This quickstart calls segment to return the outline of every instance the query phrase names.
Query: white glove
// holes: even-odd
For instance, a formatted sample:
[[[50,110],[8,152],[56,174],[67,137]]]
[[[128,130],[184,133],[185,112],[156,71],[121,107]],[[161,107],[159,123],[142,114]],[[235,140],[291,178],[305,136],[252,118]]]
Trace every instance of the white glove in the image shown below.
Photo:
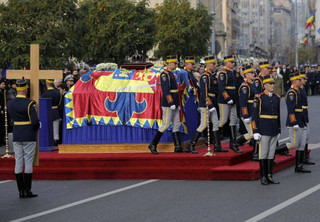
[[[213,112],[216,111],[215,107],[214,107],[210,109],[209,112]]]
[[[227,104],[232,105],[233,104],[233,100],[231,98],[231,100],[227,102]]]
[[[293,129],[298,129],[299,127],[299,125],[297,124],[293,126]]]
[[[280,132],[277,136],[277,140],[279,140],[281,135]]]
[[[249,124],[251,121],[251,117],[248,118],[244,119],[243,118],[243,122],[247,124]]]
[[[171,105],[170,108],[171,110],[175,110],[176,108],[176,106],[175,105]]]
[[[42,128],[42,124],[39,120],[39,128],[41,129]]]
[[[259,140],[261,137],[262,136],[258,133],[255,133],[253,134],[254,140]]]
[[[181,108],[180,107],[179,105],[177,109],[180,111]]]

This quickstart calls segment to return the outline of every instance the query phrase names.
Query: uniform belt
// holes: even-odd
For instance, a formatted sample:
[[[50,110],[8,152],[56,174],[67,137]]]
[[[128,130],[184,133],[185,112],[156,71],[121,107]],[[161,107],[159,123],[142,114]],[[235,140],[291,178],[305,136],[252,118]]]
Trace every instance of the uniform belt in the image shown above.
[[[248,100],[247,103],[253,103],[255,101],[253,100]]]
[[[235,86],[226,86],[225,89],[235,89]]]
[[[303,109],[308,109],[308,106],[302,106]]]
[[[58,109],[58,106],[52,106],[52,109]]]
[[[278,115],[261,115],[258,117],[262,118],[269,119],[277,119],[278,117]]]
[[[15,120],[14,125],[29,125],[33,122],[29,121],[16,121]]]
[[[295,112],[303,112],[303,109],[295,109]]]
[[[211,93],[209,93],[207,94],[211,97],[215,97],[215,94]]]
[[[178,89],[174,90],[170,90],[170,93],[177,93],[178,91]]]

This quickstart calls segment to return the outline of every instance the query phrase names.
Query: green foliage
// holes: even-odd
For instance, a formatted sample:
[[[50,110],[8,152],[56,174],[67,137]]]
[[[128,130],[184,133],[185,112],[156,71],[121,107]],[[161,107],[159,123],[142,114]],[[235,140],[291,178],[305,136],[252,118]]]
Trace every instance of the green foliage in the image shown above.
[[[189,0],[164,0],[164,2],[156,8],[157,12],[156,20],[157,30],[156,39],[158,48],[156,52],[156,57],[164,57],[168,55],[177,53],[182,56],[192,55],[194,54],[202,56],[207,54],[207,49],[211,34],[212,16],[208,14],[208,12],[204,6],[200,4],[197,9],[191,8]]]
[[[154,21],[154,11],[146,7],[146,0],[140,2],[135,5],[134,1],[123,0],[119,1],[109,0],[102,0],[96,1],[89,0],[81,2],[81,8],[84,19],[87,25],[88,31],[84,36],[83,45],[86,49],[82,56],[83,59],[91,64],[103,62],[115,62],[120,64],[124,61],[126,57],[138,53],[145,55],[147,51],[151,49],[154,43],[155,28]]]
[[[0,60],[0,66],[4,66],[10,61],[13,67],[19,69],[29,66],[29,61],[30,43],[40,43],[40,66],[43,68],[62,68],[69,55],[68,51],[66,49],[70,40],[71,40],[67,29],[66,28],[69,21],[75,14],[77,0],[52,0],[48,1],[38,0],[11,0],[6,4],[1,4],[0,9],[0,51],[1,55]]]
[[[301,64],[309,64],[316,63],[316,52],[315,48],[311,48],[302,46],[298,48],[298,63]],[[291,53],[290,54],[289,59],[289,63],[294,64],[295,64],[295,50]]]

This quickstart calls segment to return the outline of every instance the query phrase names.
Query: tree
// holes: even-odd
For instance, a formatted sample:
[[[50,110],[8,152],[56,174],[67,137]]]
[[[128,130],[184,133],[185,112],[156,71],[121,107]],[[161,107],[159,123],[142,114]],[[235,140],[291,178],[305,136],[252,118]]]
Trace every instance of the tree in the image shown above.
[[[154,43],[155,29],[155,12],[151,9],[146,8],[148,0],[139,1],[138,4],[128,0],[100,0],[96,1],[89,0],[81,2],[80,7],[82,18],[86,24],[87,32],[84,36],[83,42],[83,46],[85,49],[81,59],[83,59],[90,64],[94,64],[108,61],[120,64],[125,61],[126,57],[137,53],[146,55],[146,52],[152,48]]]
[[[67,48],[71,39],[69,35],[72,30],[67,30],[69,20],[72,19],[75,14],[77,0],[53,0],[49,1],[35,0],[11,0],[6,4],[0,4],[0,51],[1,55],[0,60],[0,67],[4,67],[10,62],[14,68],[19,69],[29,66],[29,45],[32,43],[36,43],[40,44],[40,65],[42,69],[51,68],[62,68],[70,54]]]
[[[197,9],[191,8],[189,0],[164,0],[164,2],[156,8],[157,12],[156,19],[157,33],[156,35],[157,49],[155,53],[157,57],[164,57],[171,54],[177,53],[182,56],[192,55],[194,54],[202,56],[207,54],[208,46],[211,34],[212,16],[208,14],[207,10],[201,3]]]
[[[316,63],[316,49],[314,48],[312,48],[300,46],[298,49],[298,62],[300,65],[303,64],[307,64]],[[295,50],[291,53],[290,54],[289,59],[289,63],[294,64],[295,64]]]

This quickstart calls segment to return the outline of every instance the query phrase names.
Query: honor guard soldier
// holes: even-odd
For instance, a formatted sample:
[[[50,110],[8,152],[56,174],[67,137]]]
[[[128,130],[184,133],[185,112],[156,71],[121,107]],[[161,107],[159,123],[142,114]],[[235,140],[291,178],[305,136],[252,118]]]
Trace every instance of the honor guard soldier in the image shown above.
[[[47,78],[46,83],[47,91],[44,92],[42,96],[42,98],[48,98],[52,99],[52,109],[53,125],[53,129],[55,146],[57,146],[59,141],[59,125],[61,117],[60,116],[59,107],[61,103],[62,99],[62,96],[61,96],[59,91],[53,87],[54,80],[48,79]]]
[[[251,125],[252,125],[254,140],[259,141],[259,157],[261,180],[261,185],[266,185],[270,183],[275,184],[280,183],[273,179],[273,162],[277,141],[280,135],[281,130],[280,119],[280,96],[274,93],[274,79],[269,75],[263,76],[263,85],[265,89],[262,93],[256,95],[254,103],[254,108],[253,112]]]
[[[236,102],[237,104],[236,97],[235,80],[235,76],[233,70],[235,63],[233,56],[228,56],[224,58],[226,72],[220,72],[218,79],[218,87],[219,89],[218,102],[220,114],[219,127],[223,127],[229,118],[230,122],[229,124],[231,131],[230,139],[229,146],[230,144],[230,149],[237,153],[242,153],[242,151],[238,149],[238,146],[236,142],[236,126],[238,118],[237,117]]]
[[[185,59],[185,66],[184,70],[188,73],[188,78],[191,85],[191,89],[198,95],[199,91],[199,87],[198,82],[194,75],[193,74],[194,67],[195,63],[195,59],[194,56],[186,56]],[[193,94],[193,92],[189,92],[192,94]]]
[[[175,75],[173,73],[177,66],[177,60],[176,56],[169,56],[166,58],[167,68],[161,73],[160,77],[162,92],[162,100],[161,105],[163,113],[163,122],[156,135],[151,143],[148,147],[153,154],[158,154],[157,150],[157,146],[165,130],[168,129],[172,121],[173,127],[172,131],[175,148],[174,153],[182,153],[183,151],[181,144],[179,129],[181,124],[180,119],[179,110],[180,110],[178,94],[178,87]]]
[[[250,124],[253,111],[253,106],[254,98],[256,93],[253,84],[254,75],[253,70],[251,66],[246,66],[243,70],[243,76],[245,81],[242,83],[238,91],[239,96],[240,112],[241,119],[243,122],[247,131],[247,133],[241,136],[237,139],[237,144],[242,145],[249,140],[253,139],[253,132]]]
[[[303,112],[301,95],[299,89],[301,82],[301,77],[299,73],[292,73],[290,76],[290,80],[292,83],[291,87],[288,91],[286,95],[286,102],[288,114],[287,117],[286,125],[289,131],[289,136],[290,142],[279,146],[277,149],[277,153],[287,152],[288,149],[292,149],[296,148],[296,162],[295,173],[310,173],[311,171],[303,168],[304,152],[306,142],[307,138],[307,130]]]
[[[303,71],[300,72],[301,81],[300,92],[302,103],[303,114],[305,123],[306,123],[307,132],[307,136],[306,143],[304,151],[304,156],[303,163],[307,165],[315,165],[315,163],[310,161],[309,158],[308,148],[309,130],[308,125],[309,121],[308,112],[308,101],[307,94],[304,87],[308,80],[305,72]]]
[[[35,197],[38,195],[31,192],[32,179],[33,167],[33,163],[35,152],[37,137],[36,137],[40,124],[35,107],[35,101],[26,98],[28,87],[25,80],[19,80],[16,82],[17,86],[17,97],[14,99],[8,102],[8,111],[11,118],[14,122],[13,131],[13,147],[15,155],[15,172],[18,189],[20,198],[30,198]],[[24,176],[23,173],[23,162],[25,165]]]
[[[262,93],[264,91],[262,81],[263,81],[263,77],[270,74],[270,70],[269,69],[271,68],[268,62],[261,62],[259,65],[260,70],[259,75],[256,76],[253,83],[255,88],[256,93]]]
[[[201,75],[200,82],[200,91],[199,108],[201,116],[200,119],[200,124],[192,138],[189,145],[185,151],[188,152],[197,153],[195,150],[195,146],[201,134],[207,127],[207,116],[208,114],[213,126],[211,135],[213,135],[210,140],[210,144],[214,144],[214,152],[229,152],[221,147],[220,137],[218,123],[218,118],[217,111],[215,107],[216,103],[215,87],[214,82],[215,75],[213,71],[216,67],[215,60],[215,56],[208,56],[204,58],[206,66],[206,71]],[[208,111],[206,107],[208,107]]]

